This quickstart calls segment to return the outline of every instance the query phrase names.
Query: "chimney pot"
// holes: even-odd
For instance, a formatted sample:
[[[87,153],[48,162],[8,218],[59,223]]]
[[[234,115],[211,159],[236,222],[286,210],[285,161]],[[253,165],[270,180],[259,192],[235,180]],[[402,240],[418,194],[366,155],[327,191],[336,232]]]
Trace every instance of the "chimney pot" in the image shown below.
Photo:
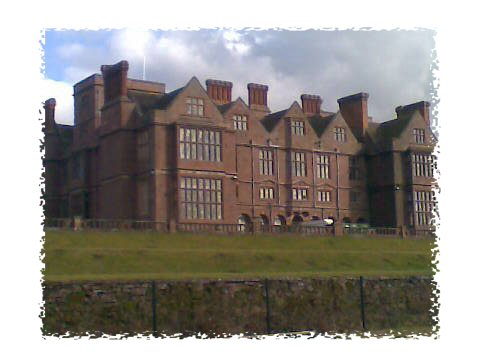
[[[323,99],[319,96],[318,95],[302,94],[301,96],[302,106],[303,112],[306,114],[319,114],[321,110],[321,104],[323,103]]]
[[[337,100],[342,115],[354,134],[360,139],[362,139],[368,126],[368,102],[369,94],[364,92],[359,93],[344,97]]]
[[[429,102],[425,101],[420,101],[418,102],[402,106],[398,106],[395,110],[397,114],[397,117],[403,114],[410,114],[417,110],[418,110],[428,126],[430,126],[429,112],[430,104]]]
[[[252,83],[247,84],[249,102],[249,106],[256,106],[260,107],[260,109],[264,110],[268,110],[267,99],[268,86],[267,85]]]
[[[233,86],[232,82],[212,79],[206,79],[207,92],[210,97],[215,103],[220,105],[231,102],[231,90]]]

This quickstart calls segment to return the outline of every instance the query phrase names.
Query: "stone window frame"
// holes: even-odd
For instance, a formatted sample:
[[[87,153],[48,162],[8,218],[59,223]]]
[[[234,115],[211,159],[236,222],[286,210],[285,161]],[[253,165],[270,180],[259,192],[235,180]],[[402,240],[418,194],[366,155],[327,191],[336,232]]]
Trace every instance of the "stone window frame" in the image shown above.
[[[275,175],[274,174],[274,157],[273,150],[269,149],[260,149],[259,152],[259,171],[260,175],[271,176]]]
[[[332,200],[332,194],[331,190],[317,190],[317,198],[319,202],[324,203],[330,203]]]
[[[247,115],[241,114],[237,114],[233,115],[233,120],[234,130],[241,131],[247,131],[248,129],[248,119]]]
[[[317,178],[324,179],[330,179],[330,155],[326,154],[317,154],[316,157],[316,162]]]
[[[436,204],[434,192],[429,190],[423,190],[419,191],[413,191],[413,205],[415,224],[422,226],[422,225],[426,226],[431,225]]]
[[[414,140],[416,144],[425,144],[425,129],[419,128],[414,128],[413,131]]]
[[[291,189],[291,199],[295,201],[308,201],[308,188],[298,188],[296,187]]]
[[[203,117],[205,112],[204,113],[205,102],[203,98],[193,97],[187,97],[186,100],[186,113],[187,115],[198,116]]]
[[[290,122],[291,128],[291,132],[293,135],[304,136],[305,136],[305,122],[301,120],[291,120]]]
[[[299,177],[306,177],[307,175],[306,153],[304,152],[296,151],[292,151],[291,154],[291,170],[292,176]]]
[[[179,155],[181,160],[191,160],[213,162],[221,162],[222,160],[221,148],[222,144],[222,138],[221,131],[213,129],[188,127],[179,127]]]
[[[338,142],[345,143],[347,139],[346,130],[344,127],[335,127],[334,130],[335,140]]]
[[[259,188],[259,198],[262,200],[269,200],[274,199],[275,193],[274,188],[272,187],[263,187],[263,186]]]
[[[201,178],[195,177],[183,176],[180,178],[179,191],[179,198],[181,217],[187,220],[223,220],[223,187],[222,180],[218,178]]]
[[[361,160],[359,156],[349,156],[349,180],[360,180],[361,178],[361,171],[360,162]]]
[[[434,173],[436,157],[428,153],[412,153],[411,155],[412,173],[414,177],[425,177],[432,178],[434,177]]]

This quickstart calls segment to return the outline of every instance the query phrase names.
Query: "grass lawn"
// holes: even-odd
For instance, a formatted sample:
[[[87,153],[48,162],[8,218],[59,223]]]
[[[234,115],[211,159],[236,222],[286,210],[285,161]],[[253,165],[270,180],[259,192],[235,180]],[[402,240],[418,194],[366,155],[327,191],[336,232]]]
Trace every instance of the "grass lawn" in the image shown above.
[[[204,279],[288,278],[334,276],[379,276],[392,277],[416,275],[432,275],[432,255],[433,239],[400,239],[388,238],[300,236],[293,234],[261,235],[246,235],[168,234],[152,232],[106,232],[84,231],[77,232],[53,230],[45,233],[45,279],[50,281],[95,280]]]

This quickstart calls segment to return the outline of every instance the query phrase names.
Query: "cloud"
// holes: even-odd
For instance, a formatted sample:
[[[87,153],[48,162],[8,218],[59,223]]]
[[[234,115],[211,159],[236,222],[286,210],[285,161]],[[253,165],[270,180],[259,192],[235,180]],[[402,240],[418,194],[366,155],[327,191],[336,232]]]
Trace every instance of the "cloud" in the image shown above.
[[[56,104],[55,119],[57,123],[64,124],[73,124],[73,115],[74,111],[73,100],[73,91],[72,87],[69,83],[47,79],[43,79],[43,89],[44,99],[52,98],[56,98]]]
[[[182,86],[194,75],[202,82],[208,78],[233,81],[233,96],[247,98],[246,83],[255,82],[269,85],[269,105],[272,112],[286,108],[303,93],[317,94],[323,97],[325,110],[336,111],[338,107],[336,99],[361,91],[370,93],[369,112],[378,121],[385,121],[394,117],[394,107],[425,99],[429,101],[431,52],[434,48],[433,33],[428,31],[254,31],[232,30],[169,31],[123,30],[102,34],[102,46],[78,41],[59,45],[57,53],[65,58],[66,65],[63,71],[63,81],[71,85],[94,73],[98,73],[101,65],[114,63],[123,59],[128,60],[130,64],[129,77],[142,79],[144,55],[146,60],[146,80],[165,82],[168,92]]]

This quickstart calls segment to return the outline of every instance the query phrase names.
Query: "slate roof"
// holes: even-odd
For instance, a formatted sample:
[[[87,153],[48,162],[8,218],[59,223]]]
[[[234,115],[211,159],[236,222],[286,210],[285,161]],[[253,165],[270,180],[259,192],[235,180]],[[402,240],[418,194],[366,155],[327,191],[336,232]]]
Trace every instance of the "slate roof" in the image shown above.
[[[234,105],[236,101],[235,101],[220,105],[217,105],[218,110],[223,114],[226,112]]]
[[[401,115],[399,118],[388,121],[381,123],[369,123],[368,125],[367,132],[372,139],[376,142],[381,142],[390,141],[391,139],[399,137],[403,131],[407,126],[413,114],[407,115]]]
[[[336,116],[337,114],[333,113],[332,114],[325,116],[317,115],[309,117],[309,121],[311,126],[315,131],[318,137],[320,137],[326,129]]]
[[[156,109],[163,110],[167,108],[181,91],[185,88],[182,87],[164,95],[142,93],[134,91],[129,91],[128,96],[131,100],[135,102],[138,108],[143,112],[149,109]]]
[[[282,117],[289,111],[289,109],[285,109],[277,112],[266,115],[261,121],[264,126],[269,132],[274,129],[277,124]]]

